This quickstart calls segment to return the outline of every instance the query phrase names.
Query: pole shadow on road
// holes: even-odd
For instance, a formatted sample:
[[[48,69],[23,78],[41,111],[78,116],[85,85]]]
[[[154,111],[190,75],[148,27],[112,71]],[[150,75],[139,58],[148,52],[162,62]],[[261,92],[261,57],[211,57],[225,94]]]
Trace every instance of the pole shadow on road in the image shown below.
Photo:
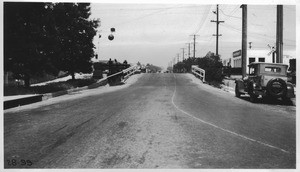
[[[255,103],[256,104],[274,105],[278,105],[291,106],[295,106],[292,101],[285,102],[280,99],[282,98],[277,99],[273,98],[258,98]],[[250,102],[250,96],[244,95],[243,96],[241,95],[240,99]]]

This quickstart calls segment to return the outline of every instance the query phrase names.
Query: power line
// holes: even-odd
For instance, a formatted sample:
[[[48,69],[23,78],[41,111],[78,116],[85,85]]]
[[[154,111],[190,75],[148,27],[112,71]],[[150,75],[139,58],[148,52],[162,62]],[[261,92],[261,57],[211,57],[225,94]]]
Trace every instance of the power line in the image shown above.
[[[122,12],[124,11],[128,12],[127,11],[129,12],[134,11],[146,11],[161,10],[177,9],[184,8],[198,8],[201,6],[197,5],[178,5],[170,7],[160,8],[140,8],[143,5],[139,6],[139,8],[123,8],[122,7],[117,9],[117,8],[114,10],[121,10]],[[113,10],[111,8],[107,8],[105,9],[101,9],[101,11],[100,12],[108,10],[109,11]],[[98,11],[97,9],[96,11]]]
[[[230,20],[230,16],[234,15],[238,10],[240,6],[241,5],[236,5],[234,9],[230,12],[228,16],[225,17],[228,17],[223,20]]]
[[[256,33],[250,33],[248,32],[249,35],[247,36],[257,39],[266,41],[264,40],[269,39],[267,40],[271,41],[275,42],[276,40],[275,38],[265,37],[262,35],[252,35]],[[233,27],[229,27],[225,25],[223,25],[224,27],[231,30],[236,32],[241,33],[241,30]],[[295,44],[291,45],[292,44],[284,44],[286,43],[282,44],[285,46],[293,47],[297,46]],[[295,42],[294,40],[293,42]]]
[[[166,11],[170,9],[172,9],[172,7],[164,9],[148,14],[144,15],[145,16],[138,17],[134,19],[127,21],[117,24],[114,25],[116,26],[121,26],[119,25],[130,23],[137,20],[143,19],[150,16],[160,13]]]
[[[205,14],[202,18],[202,19],[199,24],[198,28],[195,32],[196,35],[199,31],[200,31],[203,26],[203,25],[207,19],[207,18],[209,14],[210,8],[211,10],[211,5],[207,7],[205,11],[206,16]]]
[[[224,15],[230,18],[234,18],[242,20],[241,19],[243,18],[239,17],[238,17],[230,15],[224,13],[223,10],[220,9],[220,10],[222,13]]]
[[[199,52],[205,51],[204,50],[204,49],[211,46],[213,42],[212,41],[213,37],[210,36],[210,38],[207,44],[205,45],[207,46],[203,46],[200,50]]]
[[[274,41],[276,39],[275,36],[271,36],[264,34],[257,33],[253,32],[249,32],[248,30],[248,34],[249,34],[248,36],[252,37],[261,38],[261,40],[269,39],[270,40]],[[226,28],[232,29],[240,33],[242,32],[242,30],[238,28],[236,28],[230,25],[226,24],[225,24],[221,26],[224,26]],[[295,42],[295,41],[288,39],[285,38],[282,40],[290,42]]]

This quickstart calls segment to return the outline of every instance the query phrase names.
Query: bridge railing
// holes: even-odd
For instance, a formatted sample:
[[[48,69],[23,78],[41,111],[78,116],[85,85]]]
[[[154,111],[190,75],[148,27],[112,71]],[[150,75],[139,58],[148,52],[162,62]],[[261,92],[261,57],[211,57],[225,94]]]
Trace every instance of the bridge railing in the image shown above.
[[[139,69],[139,66],[137,65],[133,66],[132,66],[119,72],[112,74],[106,77],[101,79],[96,83],[92,84],[91,87],[95,88],[99,86],[104,84],[105,85],[106,83],[115,84],[121,81],[123,81],[123,82],[127,79],[128,79],[130,75],[132,75],[135,71]]]
[[[122,73],[123,71],[124,80],[125,80],[137,70],[139,69],[139,66],[137,65],[133,65],[135,66],[132,66],[128,68],[123,70]]]
[[[191,66],[192,72],[192,73],[199,77],[202,81],[203,82],[205,82],[205,70],[198,67],[199,66],[193,65]]]

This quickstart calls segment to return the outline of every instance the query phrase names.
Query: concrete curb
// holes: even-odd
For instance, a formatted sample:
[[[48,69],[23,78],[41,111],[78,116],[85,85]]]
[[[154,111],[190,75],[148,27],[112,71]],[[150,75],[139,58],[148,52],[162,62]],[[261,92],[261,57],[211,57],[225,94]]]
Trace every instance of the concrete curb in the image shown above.
[[[43,100],[43,95],[35,95],[33,96],[32,96],[21,98],[10,100],[8,100],[4,101],[4,109],[7,109],[20,106],[34,103],[39,102]]]

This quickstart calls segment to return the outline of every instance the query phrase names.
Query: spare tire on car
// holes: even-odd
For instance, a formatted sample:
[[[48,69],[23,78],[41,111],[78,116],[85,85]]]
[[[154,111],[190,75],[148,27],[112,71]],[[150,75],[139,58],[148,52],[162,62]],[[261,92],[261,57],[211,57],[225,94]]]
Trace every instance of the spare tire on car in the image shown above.
[[[285,81],[283,79],[279,78],[274,78],[276,79],[272,79],[268,82],[267,86],[267,90],[268,94],[274,97],[277,97],[278,98],[286,95],[287,89],[287,85]]]

